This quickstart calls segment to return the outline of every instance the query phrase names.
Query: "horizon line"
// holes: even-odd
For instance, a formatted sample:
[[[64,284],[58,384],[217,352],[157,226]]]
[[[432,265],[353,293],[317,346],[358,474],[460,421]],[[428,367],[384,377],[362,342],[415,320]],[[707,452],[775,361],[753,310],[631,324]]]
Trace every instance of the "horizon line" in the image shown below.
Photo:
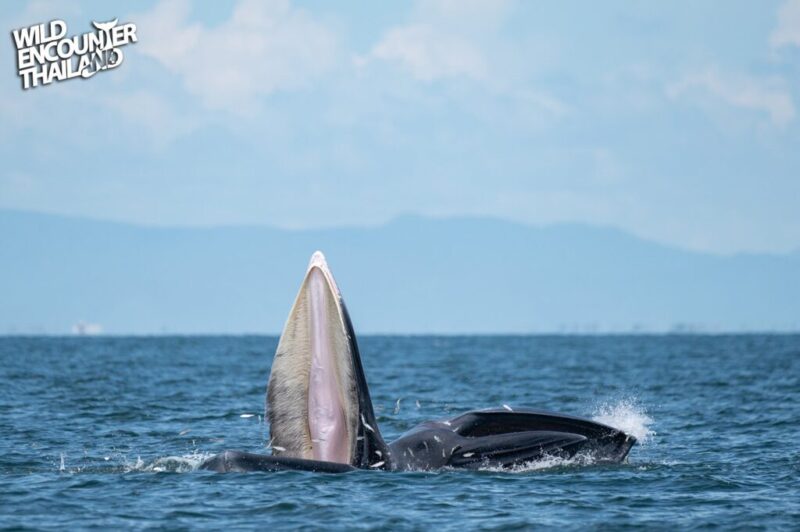
[[[796,329],[767,329],[702,331],[684,330],[666,331],[620,331],[586,332],[471,332],[452,333],[440,332],[413,332],[403,333],[397,332],[389,333],[373,332],[359,333],[357,337],[417,337],[422,338],[435,337],[448,338],[471,337],[548,337],[559,336],[568,337],[583,336],[588,337],[621,336],[641,337],[654,336],[783,336],[800,335],[800,328]],[[65,333],[0,333],[0,339],[23,338],[75,338],[98,339],[151,338],[227,338],[260,337],[279,338],[281,333],[250,332],[226,333],[200,332],[196,333],[166,332],[154,333],[97,333],[87,334]]]

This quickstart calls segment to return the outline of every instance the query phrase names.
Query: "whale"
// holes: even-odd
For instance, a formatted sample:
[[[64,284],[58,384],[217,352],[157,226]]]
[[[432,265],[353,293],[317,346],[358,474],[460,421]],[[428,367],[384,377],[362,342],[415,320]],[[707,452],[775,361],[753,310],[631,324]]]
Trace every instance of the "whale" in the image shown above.
[[[335,279],[323,254],[317,250],[312,256],[279,340],[270,371],[265,400],[265,417],[270,427],[269,454],[229,450],[213,456],[202,463],[199,468],[219,472],[235,472],[296,470],[324,473],[343,473],[356,470],[423,471],[443,469],[515,468],[548,457],[570,459],[580,455],[591,459],[592,463],[619,463],[625,460],[636,439],[616,428],[584,418],[536,409],[503,407],[469,411],[454,417],[428,421],[415,426],[388,444],[382,436],[374,411],[351,318]]]

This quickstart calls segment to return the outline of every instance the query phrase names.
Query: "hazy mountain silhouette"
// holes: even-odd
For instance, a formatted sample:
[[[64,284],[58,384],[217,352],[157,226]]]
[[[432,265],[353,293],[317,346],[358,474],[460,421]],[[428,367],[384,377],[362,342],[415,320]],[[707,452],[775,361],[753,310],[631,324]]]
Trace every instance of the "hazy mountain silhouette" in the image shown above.
[[[323,249],[342,289],[358,332],[591,332],[645,330],[800,330],[800,254],[715,256],[657,245],[614,229],[569,224],[535,227],[492,219],[462,218],[443,220],[406,216],[379,227],[291,231],[262,227],[191,228],[156,228],[0,209],[0,332],[67,333],[80,320],[101,324],[107,333],[203,332],[280,332],[312,251]]]

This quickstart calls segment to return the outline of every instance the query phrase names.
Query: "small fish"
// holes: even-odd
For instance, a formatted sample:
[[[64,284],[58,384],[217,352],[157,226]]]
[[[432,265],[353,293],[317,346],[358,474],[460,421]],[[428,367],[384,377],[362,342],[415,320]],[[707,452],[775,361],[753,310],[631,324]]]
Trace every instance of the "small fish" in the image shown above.
[[[402,398],[398,398],[400,399],[397,399],[394,410],[394,413],[395,415],[399,414],[400,410],[400,405]]]
[[[462,456],[467,458],[472,456],[476,453],[470,452],[468,453],[464,453]]]
[[[442,422],[444,423],[442,424],[448,425],[446,426],[451,426],[451,422],[446,420]]]
[[[365,421],[363,414],[361,416],[362,425],[363,424],[365,428],[371,432],[375,432],[373,428]]]
[[[357,441],[361,441],[365,438],[363,436],[359,436],[355,439],[357,439]]]
[[[412,450],[410,449],[407,450],[409,454],[410,454],[413,459],[414,455],[414,454]]]
[[[443,448],[442,451],[442,457],[444,458],[446,457],[445,453],[445,451]]]
[[[509,405],[505,404],[503,404],[502,407],[510,412],[513,412],[513,410]]]
[[[190,429],[185,429],[179,432],[180,437],[181,436],[188,434],[190,431]]]
[[[434,435],[434,439],[437,443],[441,443],[442,440],[441,439],[439,436]]]
[[[241,413],[240,418],[249,418],[254,417],[254,414],[242,414]]]
[[[370,465],[370,468],[377,468],[382,466],[386,463],[383,461],[381,461],[374,464]]]
[[[421,406],[419,400],[417,400],[415,401],[416,407],[417,409],[421,408]]]
[[[282,452],[286,451],[287,450],[283,447],[279,446],[272,446],[272,449],[277,451]]]
[[[382,457],[382,452],[378,450],[376,450],[375,453],[380,457]]]

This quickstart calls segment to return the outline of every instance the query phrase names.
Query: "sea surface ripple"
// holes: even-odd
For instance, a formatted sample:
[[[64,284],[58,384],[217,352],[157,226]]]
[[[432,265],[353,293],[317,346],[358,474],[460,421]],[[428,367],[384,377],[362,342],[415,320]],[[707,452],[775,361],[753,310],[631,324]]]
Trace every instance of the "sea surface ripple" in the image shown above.
[[[251,527],[353,529],[521,529],[538,527],[799,528],[800,519],[800,335],[642,336],[366,336],[360,339],[363,362],[382,432],[390,440],[419,422],[477,408],[527,406],[592,417],[635,434],[641,440],[625,464],[609,466],[554,461],[531,464],[513,471],[359,472],[340,475],[313,474],[301,472],[217,474],[195,469],[204,458],[225,449],[264,451],[268,430],[263,418],[265,388],[276,337],[2,337],[0,347],[0,528],[236,528]]]

